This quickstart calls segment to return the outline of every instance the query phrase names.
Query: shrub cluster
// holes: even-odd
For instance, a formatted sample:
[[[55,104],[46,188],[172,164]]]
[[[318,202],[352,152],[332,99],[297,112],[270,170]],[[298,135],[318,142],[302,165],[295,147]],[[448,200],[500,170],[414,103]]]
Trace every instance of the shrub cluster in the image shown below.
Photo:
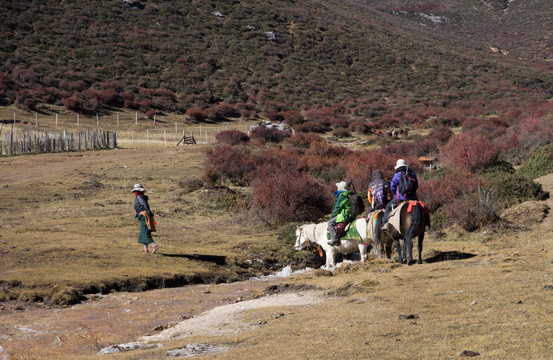
[[[553,172],[553,145],[550,144],[542,147],[533,153],[531,157],[525,161],[522,165],[516,172],[521,175],[529,178],[534,179],[539,177]]]
[[[440,149],[440,155],[446,166],[473,172],[478,172],[483,170],[494,163],[499,156],[499,152],[496,146],[487,138],[475,132],[462,133],[456,136],[452,137],[448,143]]]
[[[280,130],[275,128],[271,128],[259,126],[250,131],[250,135],[252,139],[261,139],[263,143],[268,142],[276,143],[280,143],[284,141],[284,140],[292,135],[291,131],[287,130]]]
[[[257,211],[262,220],[273,226],[281,225],[292,222],[316,221],[329,212],[331,204],[325,187],[306,174],[293,169],[280,167],[273,164],[261,165],[257,170],[256,176],[252,184],[252,196],[253,206]]]
[[[216,134],[215,139],[220,143],[224,143],[230,145],[235,145],[244,144],[248,142],[250,138],[247,134],[241,131],[234,129],[222,131]]]
[[[255,164],[250,147],[242,146],[219,145],[206,150],[207,159],[203,177],[205,183],[209,186],[215,186],[218,180],[226,179],[237,185],[244,185],[249,183],[253,176],[255,169]]]

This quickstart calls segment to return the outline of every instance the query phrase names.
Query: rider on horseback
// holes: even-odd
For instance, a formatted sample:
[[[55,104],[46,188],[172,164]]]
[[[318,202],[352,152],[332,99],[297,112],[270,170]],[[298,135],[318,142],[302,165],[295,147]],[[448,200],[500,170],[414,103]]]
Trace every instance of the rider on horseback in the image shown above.
[[[369,184],[368,193],[368,199],[370,206],[368,212],[369,214],[377,210],[384,209],[389,201],[393,198],[390,187],[390,182],[384,179],[381,170],[375,169],[372,173],[372,177],[373,181]]]
[[[387,222],[389,214],[394,206],[398,206],[401,201],[410,200],[417,200],[417,196],[416,191],[418,187],[418,181],[414,172],[409,169],[409,164],[406,163],[404,159],[398,159],[395,168],[395,173],[390,184],[390,188],[395,197],[387,205],[382,220],[382,231],[388,231],[388,222]],[[404,186],[399,182],[408,182],[406,181],[413,182],[412,189],[402,193],[399,189]]]
[[[352,215],[350,211],[351,205],[348,196],[352,191],[348,190],[348,184],[344,181],[340,181],[342,182],[336,183],[337,190],[335,193],[337,200],[329,222],[328,223],[328,232],[330,233],[331,239],[327,243],[330,245],[340,245],[339,235],[334,227],[339,224],[342,226],[342,232],[345,227],[352,219]]]

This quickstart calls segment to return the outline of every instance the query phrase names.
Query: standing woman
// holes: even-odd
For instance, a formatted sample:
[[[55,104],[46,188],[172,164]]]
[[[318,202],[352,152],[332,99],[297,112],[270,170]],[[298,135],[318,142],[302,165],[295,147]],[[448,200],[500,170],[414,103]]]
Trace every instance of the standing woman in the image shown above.
[[[151,234],[155,229],[154,215],[149,208],[148,200],[148,196],[145,195],[145,190],[141,184],[135,184],[132,191],[135,195],[134,207],[136,212],[135,218],[140,222],[140,230],[138,236],[138,243],[144,244],[142,252],[149,252],[148,245],[152,243],[152,255],[158,250],[159,246],[154,241]]]

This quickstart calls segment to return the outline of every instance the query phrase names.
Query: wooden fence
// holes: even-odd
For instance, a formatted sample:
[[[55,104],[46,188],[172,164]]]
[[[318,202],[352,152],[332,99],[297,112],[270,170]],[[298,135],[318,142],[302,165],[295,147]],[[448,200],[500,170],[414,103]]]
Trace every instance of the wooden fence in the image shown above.
[[[41,132],[31,128],[15,130],[12,126],[9,132],[2,132],[3,124],[0,128],[0,155],[19,155],[37,153],[101,149],[113,149],[117,148],[117,132],[103,131],[99,129],[92,129],[88,128],[77,133],[69,133],[65,130],[59,131],[46,130]]]

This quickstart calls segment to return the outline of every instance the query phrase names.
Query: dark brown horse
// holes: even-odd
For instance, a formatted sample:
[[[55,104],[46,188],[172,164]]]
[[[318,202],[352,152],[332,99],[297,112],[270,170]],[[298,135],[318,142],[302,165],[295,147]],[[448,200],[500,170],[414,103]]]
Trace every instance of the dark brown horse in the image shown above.
[[[380,233],[380,242],[384,243],[393,240],[398,256],[399,263],[403,263],[405,256],[407,259],[407,264],[412,266],[413,260],[412,250],[413,246],[413,238],[418,236],[418,264],[422,264],[422,255],[423,243],[426,226],[430,227],[430,217],[426,209],[422,203],[418,201],[411,201],[400,204],[400,208],[396,212],[391,214],[389,220],[389,231]],[[400,242],[403,239],[403,252]]]

